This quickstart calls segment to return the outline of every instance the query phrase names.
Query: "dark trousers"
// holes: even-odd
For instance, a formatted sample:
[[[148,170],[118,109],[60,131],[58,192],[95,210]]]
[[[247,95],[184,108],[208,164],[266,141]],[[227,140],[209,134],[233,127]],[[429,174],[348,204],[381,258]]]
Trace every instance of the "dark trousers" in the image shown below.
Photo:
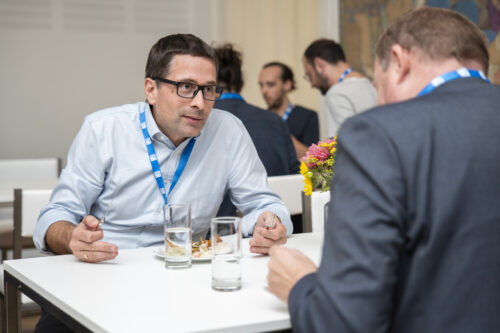
[[[35,333],[73,333],[74,331],[65,325],[56,318],[44,311],[43,311],[40,319],[35,328]]]

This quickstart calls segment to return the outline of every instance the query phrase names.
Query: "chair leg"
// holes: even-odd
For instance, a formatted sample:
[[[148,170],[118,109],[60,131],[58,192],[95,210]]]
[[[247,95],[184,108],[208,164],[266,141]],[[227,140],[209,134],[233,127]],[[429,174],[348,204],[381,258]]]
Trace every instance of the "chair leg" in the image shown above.
[[[7,252],[8,252],[6,248],[3,248],[1,249],[2,253],[2,262],[6,260],[7,260]]]

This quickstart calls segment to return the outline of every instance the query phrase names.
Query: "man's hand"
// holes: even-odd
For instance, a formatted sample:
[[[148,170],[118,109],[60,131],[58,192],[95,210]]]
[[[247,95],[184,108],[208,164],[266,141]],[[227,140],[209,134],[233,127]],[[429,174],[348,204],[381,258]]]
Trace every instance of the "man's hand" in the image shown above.
[[[284,302],[288,304],[288,297],[291,290],[298,280],[307,275],[316,272],[317,268],[311,260],[299,251],[297,250],[279,246],[273,246],[270,251],[271,259],[268,264],[269,271],[267,279],[268,281],[268,290]]]
[[[116,245],[101,241],[100,241],[103,237],[103,231],[99,227],[99,220],[93,216],[88,215],[73,229],[69,243],[70,250],[76,257],[85,262],[98,262],[113,259],[118,255],[118,248]]]
[[[271,212],[267,211],[260,215],[254,228],[253,237],[249,242],[250,246],[250,252],[264,254],[268,254],[271,246],[285,244],[287,240],[286,235],[286,229],[278,217]],[[275,216],[275,225],[271,228],[266,226],[266,220],[273,217],[271,216]]]

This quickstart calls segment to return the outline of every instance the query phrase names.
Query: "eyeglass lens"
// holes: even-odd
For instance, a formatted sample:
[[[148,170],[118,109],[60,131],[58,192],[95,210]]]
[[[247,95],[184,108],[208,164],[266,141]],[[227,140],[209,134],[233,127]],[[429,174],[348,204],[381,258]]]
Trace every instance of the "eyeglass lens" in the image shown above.
[[[197,85],[189,83],[181,82],[178,85],[177,93],[178,91],[179,96],[187,98],[193,98],[198,92],[201,88],[202,93],[204,98],[208,100],[214,100],[218,98],[218,94],[216,90],[216,86],[205,86],[201,87]]]

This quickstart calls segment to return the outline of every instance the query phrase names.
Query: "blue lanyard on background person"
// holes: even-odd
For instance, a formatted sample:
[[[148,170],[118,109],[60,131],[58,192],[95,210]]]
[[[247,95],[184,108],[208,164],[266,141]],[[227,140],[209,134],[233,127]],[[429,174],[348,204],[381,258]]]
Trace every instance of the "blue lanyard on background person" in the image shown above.
[[[158,158],[153,145],[151,138],[148,133],[146,120],[145,113],[145,107],[140,114],[140,123],[145,142],[149,157],[154,177],[155,177],[158,187],[164,199],[164,204],[167,204],[167,197],[172,191],[179,179],[184,169],[191,154],[196,139],[192,138],[189,143],[185,147],[173,176],[172,182],[168,194],[166,191],[162,174],[158,161]]]
[[[283,122],[286,122],[289,117],[291,112],[292,112],[293,107],[292,103],[288,103],[290,104],[288,105],[286,110],[285,111],[285,112],[282,117]]]
[[[354,70],[351,68],[349,68],[345,70],[340,77],[338,81],[338,83],[342,82],[348,74],[352,72]]]
[[[239,100],[244,101],[243,97],[240,94],[236,93],[229,92],[227,93],[223,93],[218,99],[218,100],[231,99],[235,99]]]
[[[489,83],[491,81],[485,76],[483,72],[475,70],[468,69],[464,67],[459,69],[455,71],[449,72],[435,78],[426,86],[418,93],[417,97],[419,97],[429,93],[439,86],[445,83],[456,79],[470,77],[480,78]]]

